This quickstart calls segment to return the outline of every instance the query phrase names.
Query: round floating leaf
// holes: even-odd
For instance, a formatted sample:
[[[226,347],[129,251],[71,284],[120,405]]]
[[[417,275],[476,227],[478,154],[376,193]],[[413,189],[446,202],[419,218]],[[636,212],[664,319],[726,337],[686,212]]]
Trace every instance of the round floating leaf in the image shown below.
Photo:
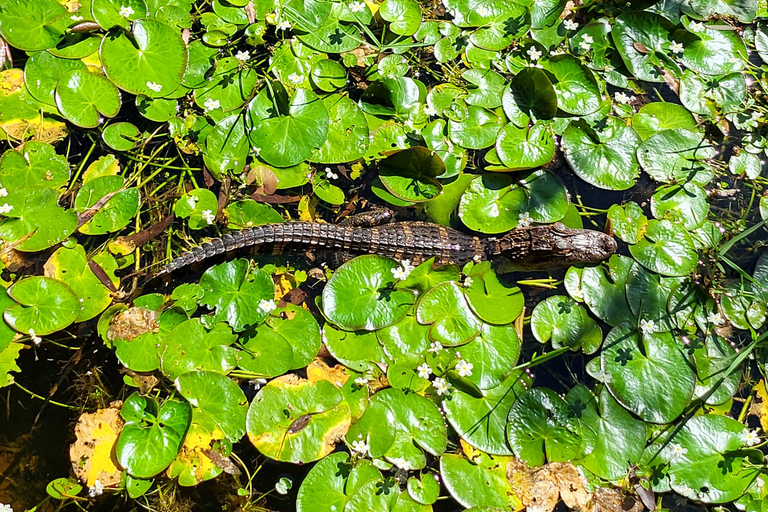
[[[221,179],[228,172],[238,174],[243,171],[248,155],[249,147],[245,124],[239,113],[219,120],[206,138],[203,149],[204,159],[207,168],[217,179]]]
[[[465,148],[472,149],[482,149],[491,146],[495,141],[503,124],[503,119],[493,112],[476,106],[469,106],[467,109],[467,117],[461,121],[450,120],[448,124],[450,137],[453,142]]]
[[[651,333],[640,336],[633,326],[626,324],[613,329],[606,338],[600,358],[601,370],[607,377],[608,388],[619,403],[646,421],[657,423],[669,423],[678,417],[688,404],[693,394],[696,378],[690,359],[680,347],[680,343],[669,333]]]
[[[56,106],[64,117],[71,122],[82,128],[96,128],[101,121],[101,115],[108,117],[115,117],[120,110],[120,94],[115,86],[107,79],[83,69],[76,69],[63,76],[56,87]]]
[[[471,308],[480,319],[491,324],[504,325],[512,322],[522,313],[525,300],[519,288],[507,286],[500,281],[490,262],[486,261],[473,265],[470,270],[464,270],[468,277],[465,281],[465,294]]]
[[[555,89],[547,76],[540,68],[524,68],[510,81],[508,87],[504,90],[502,98],[502,105],[505,113],[510,120],[518,126],[523,127],[527,126],[531,118],[542,120],[552,119],[556,114],[558,106],[558,97]]]
[[[500,130],[496,144],[496,152],[508,170],[517,170],[530,169],[542,166],[550,162],[554,156],[555,150],[555,144],[551,128],[543,123],[536,123],[530,128],[519,128],[510,122]]]
[[[745,439],[748,429],[742,424],[731,418],[714,414],[691,417],[673,439],[672,443],[678,444],[681,448],[670,462],[669,475],[671,485],[676,492],[691,499],[708,503],[726,503],[735,500],[754,482],[763,458],[760,451],[745,449]]]
[[[686,183],[679,185],[669,185],[658,188],[651,199],[651,212],[657,219],[666,218],[680,224],[687,230],[692,230],[702,225],[706,219],[709,209],[707,194],[703,188],[693,183]]]
[[[414,500],[423,505],[430,505],[435,503],[440,494],[440,484],[433,474],[425,472],[420,474],[420,478],[410,477],[407,482],[407,488],[409,496]]]
[[[610,118],[603,128],[597,129],[583,121],[571,122],[563,134],[563,142],[566,159],[576,174],[585,181],[600,188],[611,190],[625,190],[632,187],[638,174],[638,162],[635,152],[642,141],[633,128],[625,125],[615,118]]]
[[[215,61],[215,72],[210,76],[213,80],[206,80],[208,63],[207,59],[201,76],[203,81],[195,91],[195,103],[207,112],[214,112],[220,108],[223,112],[228,112],[241,106],[250,96],[259,79],[255,70],[250,67],[242,67],[234,56]]]
[[[693,131],[696,129],[696,122],[693,116],[685,107],[674,103],[662,102],[653,102],[642,106],[638,112],[632,116],[632,126],[636,131],[643,141],[664,130],[681,128]]]
[[[241,229],[248,228],[263,224],[284,222],[282,216],[270,206],[250,199],[245,199],[230,204],[224,209],[224,213],[227,217],[227,227],[230,229]]]
[[[629,247],[631,255],[645,267],[660,274],[670,276],[685,276],[695,269],[698,261],[698,254],[690,237],[683,227],[666,220],[650,220],[646,226],[645,237],[636,244]]]
[[[403,36],[409,36],[415,33],[418,29],[421,23],[422,17],[421,9],[418,3],[414,0],[384,0],[379,9],[380,16],[385,20],[390,22],[390,30],[396,34]]]
[[[455,146],[449,139],[446,127],[446,121],[439,119],[428,124],[421,133],[428,148],[435,152],[442,159],[447,170],[439,177],[444,179],[451,178],[458,175],[466,166],[467,162],[467,151],[460,147]],[[444,188],[441,196],[445,196],[445,190]]]
[[[698,134],[685,129],[672,129],[662,131],[643,142],[637,149],[637,158],[644,170],[653,178],[660,182],[683,181],[690,181],[702,185],[706,185],[713,176],[712,172],[701,160],[710,159],[716,157],[716,152],[711,143]]]
[[[211,323],[226,321],[236,333],[243,331],[247,326],[257,324],[265,319],[270,309],[263,304],[273,304],[274,292],[274,286],[270,275],[262,270],[251,270],[247,259],[236,259],[212,267],[205,271],[200,280],[200,285],[205,293],[199,302],[216,311],[210,319]]]
[[[103,29],[107,30],[115,26],[119,26],[125,29],[129,29],[131,21],[148,16],[148,7],[144,0],[93,0],[91,6],[91,11],[94,21],[100,25]]]
[[[473,365],[471,374],[464,378],[482,390],[493,388],[499,385],[517,363],[522,343],[513,325],[499,326],[484,324],[479,336],[461,347],[461,358]]]
[[[602,332],[598,324],[590,318],[585,309],[567,297],[561,296],[552,296],[537,304],[531,316],[531,328],[534,335],[539,342],[544,343],[551,340],[553,348],[569,347],[574,351],[580,348],[587,354],[591,354],[597,351],[602,341]]]
[[[626,282],[627,300],[634,316],[644,323],[646,332],[654,332],[671,331],[674,327],[674,319],[669,315],[667,305],[669,301],[670,294],[679,287],[682,280],[678,278],[665,278],[644,269],[636,263],[630,272]]]
[[[282,371],[271,376],[282,374],[289,370],[302,368],[308,365],[316,356],[321,345],[321,337],[319,327],[311,313],[299,307],[292,305],[288,305],[269,317],[265,324],[257,328],[253,335],[248,335],[242,341],[246,353],[241,353],[239,365],[244,368],[257,373],[269,373],[258,370],[261,365],[271,365],[272,353],[288,354]],[[254,359],[250,360],[245,354],[249,354]],[[287,344],[288,350],[284,348]]]
[[[744,77],[741,73],[735,73],[725,76],[704,78],[687,69],[680,80],[680,101],[692,113],[705,114],[711,114],[715,109],[719,109],[726,113],[740,111],[741,104],[746,97],[747,89]]]
[[[215,194],[207,189],[193,189],[178,199],[174,206],[174,214],[180,218],[189,218],[188,222],[191,229],[204,229],[212,224],[218,209],[218,200]]]
[[[408,77],[401,77],[396,79],[388,78],[381,79],[371,83],[360,98],[360,107],[366,113],[379,116],[395,116],[401,119],[408,117],[413,106],[418,104],[423,97],[422,92],[416,81]]]
[[[420,325],[414,316],[407,315],[398,322],[388,327],[375,331],[378,339],[386,353],[395,361],[410,368],[416,368],[421,362],[429,347],[428,332],[428,326]]]
[[[409,148],[385,153],[386,157],[380,162],[379,177],[387,189],[397,198],[412,202],[423,202],[435,198],[441,191],[441,184],[434,178],[443,174],[446,168],[440,157],[434,152],[422,146],[416,146]]]
[[[557,93],[557,106],[562,110],[571,114],[582,115],[591,114],[599,109],[601,102],[600,91],[591,70],[582,64],[575,57],[568,55],[558,55],[548,61],[548,67],[558,81],[554,83],[554,88]]]
[[[342,88],[347,84],[347,77],[346,72],[342,65],[333,60],[327,59],[321,59],[314,63],[311,72],[311,78],[316,87],[325,92],[332,92]]]
[[[296,497],[296,512],[331,512],[343,510],[350,496],[360,487],[368,482],[381,480],[381,472],[368,461],[364,460],[359,460],[353,465],[348,454],[344,452],[336,452],[324,458],[311,468],[304,479]]]
[[[157,122],[166,122],[175,116],[179,107],[178,103],[175,99],[167,98],[151,98],[141,95],[136,97],[136,107],[138,112],[147,119]]]
[[[192,413],[188,403],[175,400],[166,400],[160,408],[153,398],[146,398],[134,392],[124,403],[120,413],[125,422],[115,447],[115,452],[120,465],[132,476],[140,478],[149,478],[159,473],[171,463],[178,453],[190,424]]]
[[[573,298],[577,300],[583,300],[596,316],[611,326],[615,326],[627,321],[636,321],[630,309],[625,293],[625,285],[634,262],[631,258],[615,255],[609,259],[607,273],[602,267],[589,267],[579,270],[570,268],[565,279],[568,284],[569,277],[574,276],[578,278],[578,289],[574,289],[567,284],[566,287]]]
[[[69,285],[56,279],[40,276],[31,276],[18,281],[7,290],[8,295],[18,303],[6,308],[4,314],[5,321],[14,329],[22,333],[39,336],[51,334],[64,328],[71,324],[79,315],[81,308],[78,296]]]
[[[159,368],[160,362],[160,355],[157,350],[162,347],[162,339],[175,327],[188,319],[187,314],[179,307],[173,307],[163,312],[157,321],[159,328],[158,333],[151,330],[134,338],[127,340],[116,338],[111,340],[116,350],[116,355],[123,365],[136,372],[150,372]],[[146,323],[147,318],[154,319],[146,310],[133,311]],[[150,328],[155,320],[151,320],[149,324]],[[111,308],[105,314],[110,312]]]
[[[324,97],[323,102],[329,113],[329,128],[327,137],[320,148],[314,151],[310,160],[325,164],[342,163],[356,160],[364,155],[370,142],[368,122],[365,116],[356,103],[345,96],[335,94]]]
[[[504,90],[506,82],[502,76],[491,70],[470,69],[462,73],[462,78],[474,86],[468,88],[467,96],[465,99],[468,104],[488,108],[495,108],[502,105],[501,96]]]
[[[104,130],[102,134],[102,138],[107,145],[116,151],[130,151],[136,144],[136,140],[139,136],[140,132],[136,126],[128,122],[119,122],[108,125]]]
[[[377,340],[375,333],[364,331],[345,331],[335,327],[331,323],[326,323],[323,328],[324,342],[332,356],[347,367],[359,372],[374,371],[376,367],[375,363],[384,363],[387,359],[381,347]]]
[[[84,249],[80,244],[71,249],[62,247],[52,254],[45,265],[46,275],[62,281],[69,285],[79,298],[81,302],[80,310],[76,321],[80,322],[93,318],[109,306],[112,301],[112,297],[109,290],[94,273],[90,265]],[[91,261],[100,267],[115,288],[119,288],[119,279],[113,274],[117,267],[117,263],[109,253],[104,252],[95,256]]]
[[[187,63],[188,55],[186,47],[179,31],[162,22],[151,19],[140,19],[133,22],[131,34],[118,29],[105,36],[101,45],[100,55],[104,70],[108,78],[117,86],[126,91],[137,95],[141,94],[152,98],[165,96],[173,92],[180,85]]]
[[[527,210],[528,202],[528,195],[524,188],[514,186],[511,178],[506,175],[495,175],[487,174],[475,178],[462,196],[459,206],[459,215],[463,223],[471,229],[486,233],[502,233],[510,230],[518,225],[520,214]]]
[[[682,64],[694,71],[711,75],[721,75],[743,71],[742,70],[747,60],[747,51],[744,43],[739,35],[733,32],[710,28],[705,24],[703,30],[692,32],[685,30],[677,30],[674,35],[675,39],[683,44],[684,50],[679,58]]]
[[[0,35],[11,45],[21,50],[28,51],[44,50],[56,46],[64,37],[64,32],[69,21],[69,13],[57,0],[10,0],[3,3],[0,9]]]
[[[354,259],[344,264],[334,273],[323,291],[323,308],[326,318],[344,329],[351,330],[376,330],[395,323],[404,316],[414,301],[414,294],[410,291],[394,289],[396,280],[392,272],[400,266],[395,260],[377,255],[366,255]]]
[[[24,81],[29,91],[36,100],[55,107],[55,92],[57,84],[62,77],[75,70],[87,70],[86,66],[82,61],[55,57],[46,50],[31,54],[24,68]]]
[[[58,155],[52,145],[40,142],[28,141],[17,150],[10,149],[5,151],[0,159],[0,182],[4,188],[12,190],[23,187],[45,187],[55,189],[63,188],[69,181],[70,175],[69,165],[65,157]]]
[[[123,188],[125,180],[120,176],[103,176],[87,182],[79,190],[75,200],[75,209],[81,213],[93,207],[103,198],[109,194],[113,194],[98,210],[88,222],[79,227],[79,231],[84,234],[93,235],[98,235],[120,230],[128,224],[138,211],[141,198],[137,188]]]
[[[529,194],[527,209],[533,222],[544,223],[551,223],[556,222],[564,218],[568,210],[569,204],[569,194],[565,187],[558,177],[552,173],[544,170],[537,170],[520,179],[520,184]]]
[[[613,205],[609,210],[607,216],[611,223],[615,235],[627,243],[632,244],[636,244],[644,236],[645,230],[648,220],[644,214],[642,209],[636,202],[628,202],[625,206]]]
[[[35,252],[51,247],[65,239],[75,231],[78,223],[77,213],[73,209],[65,210],[58,206],[59,193],[49,188],[39,187],[22,187],[2,199],[3,204],[12,208],[9,212],[4,214],[5,219],[0,222],[0,239],[12,242],[21,242],[13,248],[19,251]]]
[[[174,380],[186,372],[203,371],[215,372],[226,375],[237,365],[238,350],[230,346],[237,338],[224,323],[216,323],[209,333],[200,320],[196,318],[185,321],[173,328],[164,338],[160,349],[161,363],[161,369],[168,378]]]
[[[266,456],[279,461],[297,463],[306,463],[321,459],[333,451],[337,442],[348,430],[351,419],[349,406],[338,389],[328,381],[322,380],[312,383],[289,373],[271,381],[261,389],[251,404],[247,414],[246,423],[248,437],[257,449]]]
[[[457,346],[467,343],[480,334],[482,324],[471,311],[464,296],[455,282],[446,282],[438,285],[422,296],[417,306],[416,315],[419,322],[423,324],[431,324],[429,334],[430,340],[437,341],[446,346]]]
[[[529,380],[520,370],[511,374],[495,388],[485,390],[482,397],[477,398],[463,392],[456,392],[451,396],[451,400],[447,400],[443,403],[447,420],[465,442],[486,453],[496,455],[513,455],[506,441],[506,428],[508,412],[518,398],[530,384]],[[466,352],[465,348],[461,348],[464,356]]]
[[[637,79],[652,82],[663,82],[664,80],[661,72],[656,65],[659,61],[659,55],[664,56],[664,50],[668,45],[668,38],[673,29],[672,23],[660,15],[655,13],[644,11],[632,11],[623,13],[616,18],[612,33],[613,40],[625,64],[629,70]],[[663,59],[661,64],[667,68],[671,68],[676,75],[676,66],[671,60]],[[645,47],[643,51],[637,49]]]
[[[728,400],[737,392],[743,373],[742,368],[738,367],[726,375],[725,373],[729,368],[736,351],[726,340],[713,333],[706,337],[704,345],[698,344],[693,353],[693,357],[696,364],[697,382],[694,396],[701,397],[706,397],[706,404],[721,404]]]
[[[545,388],[532,388],[523,393],[510,410],[508,419],[507,434],[509,443],[517,457],[531,466],[541,466],[546,460],[553,462],[571,460],[582,456],[583,445],[582,428],[579,420],[571,411],[565,401],[552,390]]]
[[[251,124],[248,133],[253,146],[261,149],[259,156],[268,163],[280,167],[289,167],[309,158],[313,150],[322,146],[326,139],[329,129],[329,115],[323,103],[316,94],[306,89],[298,88],[289,102],[286,92],[275,85],[276,96],[274,98],[267,88],[263,89],[251,103],[248,109]]]
[[[321,12],[327,8],[328,15],[318,19],[313,13],[307,17],[309,8],[303,13],[304,19],[296,19],[293,30],[301,42],[316,50],[329,53],[347,52],[354,49],[359,45],[358,30],[356,25],[347,23],[341,23],[340,19],[345,15],[346,6],[340,2],[333,2],[329,7],[319,8],[323,3],[308,4],[317,12]],[[307,24],[305,20],[315,21],[315,23]],[[313,20],[309,20],[309,17],[316,18]]]
[[[506,476],[506,466],[509,459],[500,457],[495,459],[482,453],[478,458],[480,463],[468,460],[461,455],[455,454],[445,454],[440,459],[440,475],[448,491],[463,507],[473,507],[477,506],[498,507],[502,510],[518,507],[516,496]],[[478,511],[474,507],[467,510]],[[479,508],[481,512],[487,509]],[[489,508],[486,512],[493,510]]]
[[[221,432],[232,444],[237,442],[246,434],[246,416],[248,409],[248,402],[243,392],[235,382],[218,373],[202,371],[194,371],[180,376],[175,381],[176,390],[192,405],[193,422],[211,432]]]

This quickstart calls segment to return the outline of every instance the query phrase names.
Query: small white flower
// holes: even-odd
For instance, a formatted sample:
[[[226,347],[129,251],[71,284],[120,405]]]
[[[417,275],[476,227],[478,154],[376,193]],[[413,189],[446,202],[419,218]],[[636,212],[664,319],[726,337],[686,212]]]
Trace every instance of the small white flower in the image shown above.
[[[292,28],[292,27],[291,23],[287,20],[283,20],[276,26],[277,30],[287,30]]]
[[[220,104],[219,100],[214,100],[214,99],[210,97],[206,99],[204,103],[204,107],[206,111],[212,111],[219,108]]]
[[[258,309],[265,313],[269,313],[273,311],[278,307],[274,300],[263,299],[259,302]]]
[[[355,384],[361,387],[366,386],[368,382],[368,379],[362,376],[357,378],[354,381]]]
[[[745,429],[740,433],[740,438],[743,444],[747,446],[754,446],[760,444],[761,440],[758,434],[758,429],[751,430]]]
[[[36,335],[34,329],[30,328],[28,332],[31,338],[31,339],[35,345],[40,345],[42,341],[42,338]]]
[[[402,260],[400,266],[390,270],[395,278],[401,280],[405,280],[408,276],[415,268],[415,266],[411,265],[410,260],[406,259]]]
[[[134,14],[134,10],[132,7],[128,6],[122,6],[119,10],[119,15],[123,17],[127,18],[133,15]]]
[[[267,380],[262,378],[257,378],[259,379],[253,379],[248,381],[248,384],[256,391],[260,389],[262,387],[267,383]]]
[[[536,61],[537,60],[542,56],[542,52],[540,51],[535,47],[530,47],[526,52],[529,56],[532,61]]]
[[[352,451],[359,453],[362,455],[368,455],[370,448],[369,444],[364,440],[356,440],[352,442],[350,447]]]
[[[245,62],[249,60],[250,59],[250,55],[248,51],[238,51],[235,56],[236,59],[241,62]]]
[[[201,214],[201,218],[209,225],[213,224],[215,220],[215,216],[212,211],[213,210],[203,210]]]
[[[146,84],[147,88],[155,92],[159,92],[162,90],[163,86],[153,81],[148,81]]]
[[[74,14],[70,16],[70,18],[71,20],[77,22],[81,21],[85,18],[84,17],[79,15]]]
[[[676,443],[671,443],[669,446],[669,450],[672,458],[680,457],[687,454],[687,449]]]
[[[621,91],[615,93],[614,97],[616,102],[622,104],[629,104],[635,99],[634,96],[630,96],[625,93]]]
[[[334,173],[332,169],[330,167],[326,167],[324,170],[325,174],[328,179],[338,179],[338,174]]]
[[[428,379],[429,377],[433,372],[431,368],[427,363],[423,363],[422,365],[418,366],[418,376],[424,379]]]
[[[456,365],[456,369],[460,377],[468,377],[472,375],[473,364],[468,362],[464,360],[460,360]]]
[[[302,76],[294,72],[288,76],[288,79],[292,84],[297,85],[301,84],[304,80]]]
[[[93,486],[89,488],[89,497],[93,498],[102,495],[104,492],[104,487],[102,483],[98,480],[96,480]]]
[[[708,314],[707,319],[708,322],[713,324],[717,326],[722,325],[726,322],[725,321],[723,317],[719,312],[713,313],[712,312]]]
[[[2,187],[0,187],[0,197],[6,197],[8,194],[7,189]]]
[[[579,41],[579,45],[585,52],[591,50],[591,45],[594,41],[592,36],[591,36],[587,34],[583,35],[580,42]]]
[[[531,225],[533,221],[533,220],[528,211],[525,211],[520,214],[518,218],[518,226],[521,227],[527,227]]]
[[[612,378],[611,375],[606,372],[602,369],[595,375],[596,380],[605,384],[608,384],[612,382]]]
[[[425,104],[423,108],[423,111],[425,115],[430,116],[434,116],[438,115],[438,110],[433,107],[427,104]]]
[[[642,319],[639,323],[639,327],[642,333],[645,334],[649,334],[654,332],[655,326],[655,321],[651,320]]]
[[[485,6],[479,6],[475,11],[479,16],[484,17],[490,16],[492,13],[491,9]]]
[[[350,10],[354,13],[358,13],[363,12],[366,8],[366,6],[364,2],[360,1],[354,1],[349,4],[349,6]]]
[[[440,352],[443,348],[441,343],[438,341],[433,341],[430,345],[430,349],[429,347],[428,352],[432,353],[436,353]]]
[[[466,288],[472,287],[473,281],[472,277],[468,276],[464,279],[463,286]]]
[[[683,53],[684,49],[683,43],[675,42],[670,45],[670,51],[675,54],[678,54]]]
[[[691,22],[688,28],[693,32],[701,32],[705,30],[705,26],[703,23],[699,22]]]
[[[567,19],[563,21],[563,25],[566,30],[576,30],[579,26],[577,22],[570,20]]]
[[[1,206],[0,207],[0,214],[6,214],[10,213],[13,209],[13,206],[8,204],[9,203],[5,203]]]
[[[433,382],[433,386],[435,390],[438,395],[448,395],[451,385],[444,379],[438,376]]]
[[[251,149],[251,153],[255,156],[257,156],[260,154],[261,148],[259,147],[252,147]]]

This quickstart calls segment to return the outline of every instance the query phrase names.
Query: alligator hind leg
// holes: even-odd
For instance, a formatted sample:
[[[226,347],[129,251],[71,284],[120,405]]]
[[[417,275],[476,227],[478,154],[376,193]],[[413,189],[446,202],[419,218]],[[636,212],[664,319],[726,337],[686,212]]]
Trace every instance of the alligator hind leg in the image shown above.
[[[369,228],[378,226],[392,222],[394,219],[394,212],[387,208],[378,208],[365,212],[348,216],[341,220],[337,225],[365,228]],[[348,251],[324,251],[318,256],[332,268],[337,268],[347,261],[351,260],[357,255]]]

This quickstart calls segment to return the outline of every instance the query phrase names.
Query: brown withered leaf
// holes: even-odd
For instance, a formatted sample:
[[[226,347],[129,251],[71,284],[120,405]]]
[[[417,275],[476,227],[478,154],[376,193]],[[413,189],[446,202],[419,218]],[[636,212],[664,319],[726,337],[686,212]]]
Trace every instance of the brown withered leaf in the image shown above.
[[[148,228],[131,235],[124,237],[120,237],[116,240],[121,245],[134,248],[139,247],[158,236],[165,231],[175,218],[176,217],[172,214]]]
[[[159,332],[158,314],[156,311],[141,307],[131,307],[115,316],[111,321],[107,336],[110,341],[119,339],[120,340],[129,341],[147,332]]]
[[[641,53],[646,54],[650,53],[650,50],[643,44],[639,42],[635,42],[634,41],[633,46],[637,51]]]

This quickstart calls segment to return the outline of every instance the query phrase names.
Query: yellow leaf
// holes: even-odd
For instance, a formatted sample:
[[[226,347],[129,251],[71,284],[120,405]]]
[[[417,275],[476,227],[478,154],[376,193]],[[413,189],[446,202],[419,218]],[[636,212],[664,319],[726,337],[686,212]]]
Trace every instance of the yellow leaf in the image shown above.
[[[105,487],[117,486],[121,480],[121,471],[117,466],[117,462],[113,457],[116,440],[123,427],[123,421],[118,414],[123,403],[119,401],[111,403],[108,409],[100,409],[93,413],[85,413],[81,415],[75,428],[76,441],[70,446],[70,459],[76,476],[89,487],[93,487],[97,480]]]
[[[316,211],[316,207],[318,200],[316,196],[309,197],[305,195],[301,199],[298,206],[299,220],[307,222],[315,220],[317,214]]]
[[[327,365],[322,358],[316,358],[306,367],[307,376],[308,380],[313,383],[321,380],[325,380],[334,384],[337,388],[341,388],[349,378],[343,366],[339,365],[336,365],[332,368]]]
[[[768,431],[768,390],[765,381],[760,380],[754,388],[756,393],[756,398],[750,407],[750,413],[758,417],[763,431]]]
[[[220,469],[208,455],[213,443],[224,438],[224,434],[218,429],[213,432],[207,432],[194,423],[186,436],[182,447],[176,458],[167,471],[167,475],[171,478],[179,477],[179,483],[184,486],[192,486],[214,477],[221,473]]]

